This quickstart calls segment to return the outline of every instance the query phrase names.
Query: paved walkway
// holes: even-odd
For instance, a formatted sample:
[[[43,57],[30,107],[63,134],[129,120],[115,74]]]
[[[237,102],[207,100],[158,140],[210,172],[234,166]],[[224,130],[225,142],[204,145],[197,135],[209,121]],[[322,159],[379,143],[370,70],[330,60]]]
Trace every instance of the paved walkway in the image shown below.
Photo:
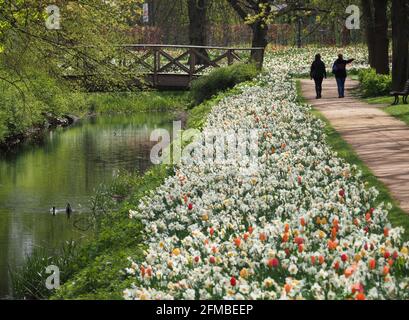
[[[323,88],[323,99],[316,100],[314,81],[301,80],[303,94],[306,99],[330,121],[332,125],[353,148],[359,156],[380,180],[387,185],[395,199],[399,202],[402,209],[409,213],[409,126],[393,117],[388,115],[380,109],[381,105],[370,105],[350,96],[349,90],[358,86],[358,82],[350,80],[346,82],[347,94],[346,99],[338,99],[335,79],[324,80]]]

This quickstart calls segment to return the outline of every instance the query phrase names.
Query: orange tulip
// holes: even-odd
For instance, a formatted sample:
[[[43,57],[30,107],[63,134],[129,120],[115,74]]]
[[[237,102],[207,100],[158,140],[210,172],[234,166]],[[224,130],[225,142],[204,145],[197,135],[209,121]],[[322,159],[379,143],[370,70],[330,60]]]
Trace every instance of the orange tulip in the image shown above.
[[[267,240],[267,235],[264,233],[260,233],[259,237],[260,241],[264,242],[265,241]]]
[[[325,260],[324,256],[319,256],[319,263],[322,265],[325,261]]]
[[[362,293],[358,293],[356,297],[356,300],[366,300],[366,298],[364,294]]]
[[[335,240],[337,236],[337,230],[334,226],[334,228],[332,228],[331,232],[331,236],[333,240]]]
[[[286,284],[284,287],[285,290],[287,294],[291,291],[292,287],[290,284]]]
[[[389,266],[385,266],[383,269],[383,273],[385,276],[389,274],[390,270]]]
[[[240,238],[236,238],[235,240],[234,238],[234,242],[237,247],[240,247],[241,243],[241,239]]]
[[[347,278],[351,276],[353,273],[353,269],[350,267],[349,267],[345,270],[344,274]]]
[[[328,243],[328,247],[330,250],[334,250],[336,249],[338,244],[337,241],[335,241],[329,240]]]

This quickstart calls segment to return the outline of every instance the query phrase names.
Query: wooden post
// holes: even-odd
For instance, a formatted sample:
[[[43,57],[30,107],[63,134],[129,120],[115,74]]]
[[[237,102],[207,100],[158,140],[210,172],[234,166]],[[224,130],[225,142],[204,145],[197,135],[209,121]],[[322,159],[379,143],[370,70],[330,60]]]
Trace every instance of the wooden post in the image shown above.
[[[196,54],[194,49],[192,48],[189,49],[190,55],[190,62],[189,79],[189,87],[191,83],[195,74],[196,62]]]
[[[233,63],[233,50],[229,49],[227,53],[228,63],[228,65],[232,65]]]
[[[152,49],[154,53],[154,70],[153,85],[156,87],[158,84],[158,71],[160,68],[160,56],[159,52],[157,48],[152,48]]]

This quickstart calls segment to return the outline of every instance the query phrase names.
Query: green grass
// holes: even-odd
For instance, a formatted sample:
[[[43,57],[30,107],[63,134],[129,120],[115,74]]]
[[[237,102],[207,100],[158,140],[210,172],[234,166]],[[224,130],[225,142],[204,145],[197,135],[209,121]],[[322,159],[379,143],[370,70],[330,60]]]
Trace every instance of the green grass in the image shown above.
[[[380,192],[377,200],[377,204],[383,203],[389,203],[393,206],[389,213],[389,219],[393,226],[398,227],[403,227],[405,230],[404,239],[409,241],[409,215],[399,207],[398,203],[392,196],[386,185],[376,178],[372,171],[368,168],[353,149],[334,128],[326,118],[318,111],[312,108],[312,114],[324,122],[325,126],[326,141],[338,155],[341,158],[352,165],[356,165],[358,169],[362,172],[363,179],[369,187],[374,187]],[[302,96],[300,81],[297,81],[297,86],[298,98],[300,102],[305,103],[306,101]]]
[[[394,102],[394,98],[390,96],[379,96],[381,97],[377,97],[363,98],[362,100],[370,104],[379,104],[390,105]]]
[[[208,74],[193,81],[191,85],[191,95],[193,102],[197,105],[214,96],[219,92],[223,92],[233,88],[240,83],[252,80],[258,75],[259,71],[255,64],[248,64],[240,63],[229,66],[215,69]]]
[[[135,177],[130,184],[129,179],[125,179],[125,188],[116,180],[115,185],[115,195],[120,190],[120,194],[128,194],[126,199],[120,206],[120,210],[108,208],[108,214],[102,217],[98,233],[89,242],[82,245],[80,255],[73,264],[76,269],[69,274],[74,274],[50,299],[89,299],[93,300],[114,299],[122,299],[122,293],[124,289],[129,288],[134,280],[125,275],[124,270],[130,263],[127,258],[131,256],[134,261],[140,261],[144,258],[143,225],[136,219],[129,219],[129,210],[136,208],[143,197],[161,185],[166,179],[174,174],[173,167],[166,165],[157,165],[143,175]],[[187,127],[202,130],[208,114],[217,103],[224,97],[241,93],[240,89],[235,88],[220,94],[189,111]],[[110,194],[104,194],[104,198]]]
[[[400,104],[402,105],[391,106],[384,108],[384,111],[393,116],[404,122],[408,125],[409,125],[409,104],[404,105]]]
[[[129,196],[122,204],[120,210],[111,210],[101,220],[99,231],[92,240],[82,245],[80,257],[75,259],[76,269],[72,272],[73,276],[56,292],[52,299],[111,300],[122,300],[122,291],[131,285],[132,280],[124,274],[124,267],[130,264],[128,257],[136,261],[141,260],[144,256],[143,251],[145,247],[143,243],[143,225],[138,219],[129,219],[129,210],[136,208],[141,198],[161,185],[167,177],[173,174],[172,166],[158,165],[143,175],[136,177],[128,192]]]
[[[87,104],[90,112],[94,112],[98,114],[129,114],[138,112],[169,111],[185,109],[189,103],[189,93],[185,91],[145,91],[141,92],[107,93],[94,93],[84,94],[86,98]]]

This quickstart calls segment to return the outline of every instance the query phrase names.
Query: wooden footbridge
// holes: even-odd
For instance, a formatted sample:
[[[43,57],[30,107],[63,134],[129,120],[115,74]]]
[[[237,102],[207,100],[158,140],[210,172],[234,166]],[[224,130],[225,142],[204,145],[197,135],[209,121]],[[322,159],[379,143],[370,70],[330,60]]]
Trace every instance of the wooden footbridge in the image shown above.
[[[227,47],[193,46],[165,45],[155,44],[132,44],[128,45],[115,46],[118,55],[111,60],[111,64],[125,69],[128,75],[134,76],[134,80],[142,77],[147,85],[160,89],[188,89],[193,80],[211,71],[211,69],[234,64],[237,62],[248,61],[252,52],[265,50],[262,48],[233,48]],[[76,78],[87,77],[84,75],[72,74],[65,77],[68,78]],[[77,61],[78,70],[80,69]]]

